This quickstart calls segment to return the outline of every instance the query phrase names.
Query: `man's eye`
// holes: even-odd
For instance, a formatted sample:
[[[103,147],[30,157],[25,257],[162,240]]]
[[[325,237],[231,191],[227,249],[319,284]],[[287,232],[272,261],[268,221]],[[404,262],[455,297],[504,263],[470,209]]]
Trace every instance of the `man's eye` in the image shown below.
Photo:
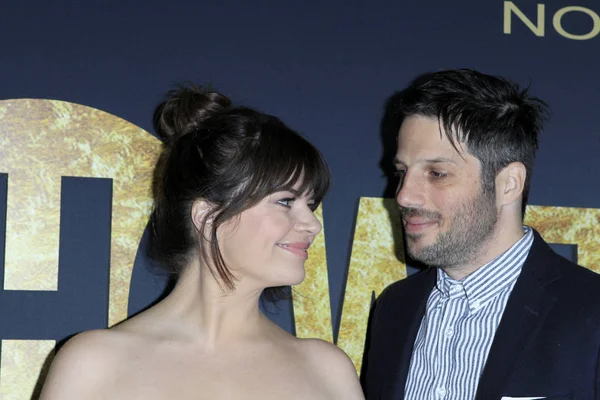
[[[433,171],[430,171],[430,175],[435,178],[443,178],[447,176],[447,174],[442,172],[435,171],[431,170]]]

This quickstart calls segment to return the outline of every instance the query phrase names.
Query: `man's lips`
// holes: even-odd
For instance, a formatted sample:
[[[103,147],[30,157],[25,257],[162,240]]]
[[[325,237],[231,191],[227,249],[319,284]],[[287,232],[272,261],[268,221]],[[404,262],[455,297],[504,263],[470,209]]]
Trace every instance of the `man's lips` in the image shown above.
[[[431,220],[419,218],[405,218],[403,220],[406,231],[413,232],[423,230],[437,223],[437,220]]]
[[[290,243],[277,243],[276,245],[281,248],[301,258],[306,259],[308,258],[308,253],[307,251],[311,244],[312,243],[306,242],[294,242]]]

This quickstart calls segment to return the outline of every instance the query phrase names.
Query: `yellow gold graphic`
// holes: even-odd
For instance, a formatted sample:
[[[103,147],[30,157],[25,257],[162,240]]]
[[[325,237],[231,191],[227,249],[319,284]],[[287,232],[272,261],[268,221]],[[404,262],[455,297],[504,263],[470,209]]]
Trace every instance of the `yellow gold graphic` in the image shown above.
[[[577,244],[577,263],[600,274],[600,209],[540,206],[528,206],[526,215],[525,223],[536,229],[548,243],[565,244]]]
[[[33,393],[39,391],[40,387],[36,387],[39,377],[39,373],[43,368],[48,366],[53,355],[55,341],[27,340],[3,340],[1,346],[2,351],[0,363],[0,369],[1,373],[0,382],[0,399],[5,400],[30,400]]]
[[[319,338],[333,343],[332,331],[330,298],[329,293],[328,276],[324,233],[324,229],[316,238],[309,251],[309,257],[305,264],[306,272],[306,277],[304,282],[294,288],[293,299],[294,314],[296,330],[296,336],[303,338],[310,337]],[[315,213],[323,224],[322,209],[320,206]]]
[[[404,259],[401,221],[397,205],[394,199],[371,198],[361,198],[357,218],[344,300],[340,329],[337,344],[350,356],[359,372],[362,359],[367,323],[373,292],[377,297],[385,287],[394,282],[406,278],[406,271]]]
[[[124,120],[93,108],[60,101],[25,99],[0,101],[0,172],[8,173],[7,217],[4,290],[57,290],[60,188],[62,176],[109,178],[113,181],[109,326],[126,318],[131,274],[139,242],[151,209],[151,185],[153,169],[160,150],[160,142],[150,134]]]

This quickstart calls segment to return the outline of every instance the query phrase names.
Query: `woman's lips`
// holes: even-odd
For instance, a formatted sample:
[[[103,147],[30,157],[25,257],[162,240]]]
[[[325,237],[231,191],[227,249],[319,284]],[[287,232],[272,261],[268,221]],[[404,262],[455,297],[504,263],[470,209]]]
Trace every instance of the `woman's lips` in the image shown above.
[[[306,242],[297,242],[293,243],[277,243],[277,246],[303,259],[308,259],[308,254],[307,250],[310,246],[310,243]]]

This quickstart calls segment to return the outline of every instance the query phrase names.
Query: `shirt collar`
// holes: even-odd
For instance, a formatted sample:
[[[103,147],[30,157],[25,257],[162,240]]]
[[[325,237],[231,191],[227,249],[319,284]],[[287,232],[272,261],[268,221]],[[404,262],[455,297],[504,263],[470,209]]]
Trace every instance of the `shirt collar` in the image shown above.
[[[451,299],[466,296],[468,302],[471,309],[475,309],[479,308],[491,299],[495,297],[506,288],[513,285],[516,281],[533,242],[533,230],[527,226],[523,226],[524,236],[510,248],[500,255],[463,279],[459,281],[452,279],[440,268],[437,269],[437,277],[436,288],[440,291],[442,295]]]

